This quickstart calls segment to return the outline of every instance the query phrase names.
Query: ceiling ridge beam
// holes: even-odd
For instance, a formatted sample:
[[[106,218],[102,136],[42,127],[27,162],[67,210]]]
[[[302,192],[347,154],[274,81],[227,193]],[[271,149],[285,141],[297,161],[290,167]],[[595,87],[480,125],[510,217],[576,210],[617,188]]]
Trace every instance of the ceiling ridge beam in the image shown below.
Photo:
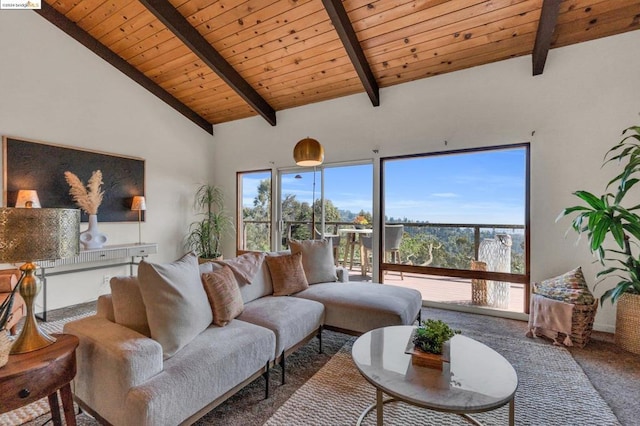
[[[379,87],[365,56],[361,45],[357,37],[343,4],[341,0],[322,0],[324,6],[328,14],[361,81],[373,105],[373,106],[380,106]]]
[[[40,9],[34,9],[34,11],[107,62],[170,106],[213,136],[213,125],[177,99],[119,56],[98,41],[73,22],[60,13],[47,3],[43,1]]]
[[[556,26],[561,0],[544,0],[542,5],[541,14],[538,26],[532,57],[533,71],[533,75],[539,75],[543,73],[548,53],[551,46],[552,37]]]
[[[272,126],[276,126],[276,116],[275,111],[268,103],[222,56],[173,6],[168,0],[140,0],[143,5],[155,16],[180,40],[256,111],[266,119]]]

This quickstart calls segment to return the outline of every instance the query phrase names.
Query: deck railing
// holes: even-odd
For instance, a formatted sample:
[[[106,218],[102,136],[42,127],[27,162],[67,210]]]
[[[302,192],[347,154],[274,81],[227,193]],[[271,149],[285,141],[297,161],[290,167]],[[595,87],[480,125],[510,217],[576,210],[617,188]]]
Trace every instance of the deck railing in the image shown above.
[[[458,230],[458,236],[463,237],[470,236],[473,242],[471,252],[466,255],[478,260],[480,244],[483,238],[494,238],[496,234],[523,235],[518,240],[524,240],[524,225],[516,224],[472,224],[405,222],[393,222],[393,224],[402,224],[405,228],[405,234],[414,238],[421,234],[433,237],[433,241],[437,241],[439,236],[452,236],[452,233],[441,232],[444,230]],[[303,239],[312,237],[310,221],[285,221],[283,227],[282,246],[287,247],[288,238]],[[261,234],[269,236],[268,240],[270,241],[271,229],[271,223],[267,221],[244,220],[243,225],[243,239],[242,250],[254,250],[263,249],[254,246],[252,241],[247,241],[248,230],[252,228]],[[343,228],[354,228],[354,223],[341,221],[325,221],[325,235],[336,234]],[[524,248],[514,244],[512,251],[518,253],[523,253]],[[410,261],[411,253],[404,253],[405,262]],[[321,229],[321,223],[316,222],[316,230]],[[516,269],[524,269],[524,265],[516,265]],[[454,265],[438,265],[445,267]]]

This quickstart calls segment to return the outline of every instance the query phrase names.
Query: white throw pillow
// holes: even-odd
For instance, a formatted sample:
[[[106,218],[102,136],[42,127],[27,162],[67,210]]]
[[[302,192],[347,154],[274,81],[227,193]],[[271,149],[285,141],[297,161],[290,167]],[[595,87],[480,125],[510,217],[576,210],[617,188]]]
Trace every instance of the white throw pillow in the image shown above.
[[[196,255],[192,252],[187,254],[177,261],[167,264],[155,264],[143,261],[139,264],[138,275],[140,289],[145,306],[150,330],[152,338],[161,344],[165,360],[171,357],[190,342],[211,324],[213,319],[212,313],[207,296],[202,284]]]
[[[332,282],[338,281],[334,261],[332,244],[330,240],[323,239],[321,240],[307,240],[301,241],[291,240],[289,244],[291,249],[291,254],[302,253],[302,264],[309,285],[317,283]]]

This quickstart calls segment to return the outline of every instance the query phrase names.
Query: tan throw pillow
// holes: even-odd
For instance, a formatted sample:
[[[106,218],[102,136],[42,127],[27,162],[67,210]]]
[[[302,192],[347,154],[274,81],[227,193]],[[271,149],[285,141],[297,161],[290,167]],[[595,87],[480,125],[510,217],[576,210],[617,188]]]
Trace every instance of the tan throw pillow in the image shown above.
[[[148,337],[151,336],[145,308],[137,277],[125,276],[113,277],[110,281],[111,294],[114,313],[114,318],[116,323],[124,326]]]
[[[309,285],[302,266],[302,253],[297,254],[276,256],[268,256],[265,258],[271,275],[274,291],[273,296],[286,296],[307,289]]]
[[[332,242],[323,238],[322,240],[310,240],[298,241],[294,240],[290,241],[291,254],[302,253],[302,264],[308,283],[313,284],[327,282],[334,282],[338,280],[334,262]]]
[[[213,319],[212,312],[200,276],[196,253],[189,253],[177,261],[167,264],[155,264],[141,261],[138,270],[138,278],[143,301],[145,305],[151,336],[155,340],[162,346],[165,360],[172,356],[210,325]]]
[[[202,279],[203,285],[213,312],[213,323],[222,327],[227,325],[233,319],[242,313],[244,309],[244,305],[241,293],[233,271],[227,265],[218,270],[202,274]]]

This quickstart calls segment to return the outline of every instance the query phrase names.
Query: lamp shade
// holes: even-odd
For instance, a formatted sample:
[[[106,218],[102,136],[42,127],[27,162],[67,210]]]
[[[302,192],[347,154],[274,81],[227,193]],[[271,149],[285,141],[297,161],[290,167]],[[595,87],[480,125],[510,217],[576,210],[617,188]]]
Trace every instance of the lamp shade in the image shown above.
[[[131,210],[135,211],[146,210],[146,204],[145,197],[143,196],[134,196],[132,201]]]
[[[65,209],[43,208],[38,209],[18,208],[0,208],[0,262],[9,263],[42,260],[54,260],[77,255],[79,251],[79,241],[80,209]]]
[[[20,208],[30,207],[35,208],[39,208],[41,207],[37,192],[36,190],[19,190],[18,193],[15,207]]]
[[[317,166],[322,164],[324,160],[324,149],[318,141],[308,137],[299,141],[294,148],[293,155],[296,164],[300,166]]]

